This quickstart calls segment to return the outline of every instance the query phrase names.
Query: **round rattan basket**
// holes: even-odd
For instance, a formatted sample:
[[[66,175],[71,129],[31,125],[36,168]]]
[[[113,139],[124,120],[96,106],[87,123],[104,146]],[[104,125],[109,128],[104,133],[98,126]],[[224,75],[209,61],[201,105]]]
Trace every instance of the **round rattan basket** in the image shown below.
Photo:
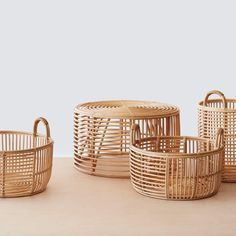
[[[51,175],[53,151],[53,141],[50,136],[50,129],[47,121],[43,118],[37,118],[34,124],[33,133],[13,131],[0,131],[0,197],[18,197],[34,195],[45,190]],[[39,122],[43,122],[46,128],[46,136],[37,133],[37,129]]]
[[[204,100],[199,103],[198,110],[198,132],[200,137],[208,138],[212,139],[214,138],[218,128],[224,128],[225,148],[225,152],[224,165],[222,177],[222,182],[236,182],[236,99],[226,99],[223,93],[219,91],[215,90],[209,92],[206,96]],[[215,99],[208,99],[212,95],[216,95],[221,98]]]
[[[134,125],[132,129],[130,149],[130,161],[131,181],[134,188],[138,193],[155,198],[173,200],[190,200],[206,198],[216,194],[220,186],[221,180],[221,174],[223,163],[223,154],[224,150],[223,137],[223,129],[219,129],[216,141],[211,141],[207,139],[195,137],[162,137],[158,136],[143,138],[141,138],[139,125]]]
[[[108,177],[126,178],[129,177],[129,154],[130,132],[130,128],[133,123],[139,124],[141,128],[141,136],[144,137],[152,135],[171,135],[175,136],[180,134],[179,110],[177,107],[170,105],[156,102],[136,101],[130,101],[123,100],[119,101],[108,101],[84,103],[77,106],[74,111],[74,166],[79,170],[85,173],[93,175]]]

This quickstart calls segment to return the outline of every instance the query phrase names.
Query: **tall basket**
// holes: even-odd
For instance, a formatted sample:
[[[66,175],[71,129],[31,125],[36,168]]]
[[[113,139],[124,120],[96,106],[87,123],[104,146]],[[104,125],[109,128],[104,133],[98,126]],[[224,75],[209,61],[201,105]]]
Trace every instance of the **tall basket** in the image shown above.
[[[93,175],[107,177],[126,178],[130,177],[129,164],[130,127],[135,123],[140,125],[141,129],[141,136],[144,137],[152,135],[180,135],[179,109],[172,105],[155,102],[139,101],[116,100],[114,101],[105,101],[91,102],[78,105],[74,111],[74,166],[79,170],[85,173]]]
[[[179,136],[171,137],[157,136],[142,138],[141,139],[139,125],[134,125],[131,133],[130,156],[130,162],[131,182],[134,188],[138,193],[155,198],[173,200],[191,200],[209,197],[217,193],[221,183],[221,175],[223,160],[223,153],[224,149],[223,138],[223,129],[219,129],[216,141],[197,137]]]
[[[53,141],[51,138],[49,125],[46,119],[42,118],[35,119],[33,130],[34,133],[14,131],[0,131],[0,197],[18,197],[34,195],[45,190],[49,181],[51,176],[53,152]],[[37,134],[38,125],[41,121],[44,124],[46,129],[46,135]]]
[[[224,166],[222,182],[236,182],[236,99],[227,99],[221,91],[213,90],[208,93],[203,101],[200,102],[198,106],[198,132],[200,137],[210,138],[212,139],[214,138],[218,128],[224,128],[225,146],[225,151]],[[217,99],[209,99],[211,95],[216,95],[220,97]]]

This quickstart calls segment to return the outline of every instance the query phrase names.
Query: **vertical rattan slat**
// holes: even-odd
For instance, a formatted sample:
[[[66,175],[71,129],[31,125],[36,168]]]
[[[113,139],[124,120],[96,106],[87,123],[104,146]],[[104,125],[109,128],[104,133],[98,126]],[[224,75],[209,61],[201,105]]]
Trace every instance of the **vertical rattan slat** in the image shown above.
[[[219,91],[215,90],[208,93],[203,101],[200,102],[198,106],[198,132],[200,137],[209,138],[213,139],[218,128],[224,128],[225,146],[225,150],[224,167],[222,181],[225,182],[236,182],[236,99],[226,99],[223,93]],[[220,96],[220,99],[209,99],[210,96],[214,94]]]
[[[53,141],[50,136],[50,129],[47,121],[43,118],[37,118],[34,124],[33,133],[13,131],[0,131],[0,197],[14,197],[29,196],[44,191],[49,181],[51,175],[53,151]],[[37,133],[37,128],[40,121],[46,126],[46,136]]]
[[[221,183],[221,173],[223,166],[224,143],[223,138],[223,129],[219,129],[216,141],[210,141],[207,139],[195,137],[165,136],[157,136],[141,138],[139,126],[134,124],[131,135],[130,156],[131,182],[134,188],[138,193],[155,198],[173,200],[194,200],[209,197],[217,193]]]
[[[134,101],[120,100],[122,101],[108,101],[84,103],[77,106],[74,111],[74,166],[79,170],[85,173],[99,176],[125,178],[129,177],[129,163],[128,159],[130,136],[130,129],[132,124],[135,123],[139,124],[141,128],[141,136],[144,137],[155,135],[179,135],[180,133],[179,108],[171,105],[156,102]]]

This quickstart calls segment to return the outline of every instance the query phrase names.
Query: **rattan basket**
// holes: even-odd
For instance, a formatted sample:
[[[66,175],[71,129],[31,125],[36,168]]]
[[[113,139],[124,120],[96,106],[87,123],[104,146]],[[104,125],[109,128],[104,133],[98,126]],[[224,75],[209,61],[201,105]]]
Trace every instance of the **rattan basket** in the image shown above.
[[[131,133],[130,156],[130,161],[131,181],[134,188],[138,193],[151,197],[162,199],[175,200],[190,200],[206,198],[216,194],[220,186],[221,180],[221,173],[223,162],[223,154],[224,150],[223,139],[223,129],[219,129],[216,141],[211,141],[208,139],[193,137],[161,137],[159,136],[143,138],[140,137],[140,130],[138,125],[134,125]]]
[[[74,166],[79,170],[85,173],[99,176],[125,178],[129,177],[129,154],[130,132],[130,128],[133,123],[139,124],[141,128],[141,136],[144,137],[152,135],[180,135],[179,109],[177,107],[170,105],[156,102],[134,101],[122,101],[108,101],[84,103],[77,106],[74,111]]]
[[[37,118],[34,124],[33,133],[12,131],[0,131],[0,197],[19,197],[32,195],[44,191],[49,181],[51,175],[53,151],[53,141],[50,136],[50,129],[47,121],[43,118]],[[39,122],[43,122],[46,128],[46,136],[37,133],[37,129]]]
[[[236,99],[226,99],[223,93],[219,91],[215,90],[208,93],[203,101],[200,102],[198,108],[198,132],[200,137],[208,138],[212,139],[214,138],[218,128],[224,128],[225,147],[224,170],[223,168],[222,182],[236,182]],[[215,99],[208,99],[212,95],[217,95],[221,98]]]

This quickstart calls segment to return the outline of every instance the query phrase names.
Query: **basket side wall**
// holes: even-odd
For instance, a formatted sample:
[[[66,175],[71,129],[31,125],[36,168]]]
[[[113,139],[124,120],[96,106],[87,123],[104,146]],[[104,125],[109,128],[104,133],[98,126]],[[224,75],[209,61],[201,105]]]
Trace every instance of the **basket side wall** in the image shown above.
[[[130,119],[108,118],[96,118],[80,114],[76,112],[74,114],[74,166],[81,171],[89,174],[110,177],[129,177],[129,162],[128,158],[129,154],[130,134],[130,130],[133,123],[139,124],[141,128],[141,136],[144,137],[156,135],[179,135],[180,131],[179,114],[174,116],[148,119],[136,119],[134,120]]]
[[[225,148],[224,167],[222,179],[225,182],[236,182],[236,110],[228,113],[226,109],[224,113],[218,109],[214,110],[215,109],[208,109],[207,107],[199,106],[198,111],[198,133],[200,137],[215,139],[218,128],[223,128],[224,130],[225,144]]]
[[[42,148],[41,146],[47,144],[47,139],[40,137],[35,138],[31,135],[17,134],[12,134],[8,133],[6,134],[1,134],[1,142],[0,169],[0,197],[15,197],[26,196],[34,194],[38,192],[42,192],[46,187],[50,178],[51,174],[52,165],[53,147],[53,143],[49,144]],[[31,148],[35,145],[36,148]]]
[[[131,179],[132,184],[135,190],[140,193],[147,196],[161,199],[180,200],[186,200],[199,199],[211,196],[217,192],[220,186],[221,180],[221,175],[223,160],[223,148],[218,152],[213,152],[209,154],[197,154],[194,156],[188,157],[184,151],[191,152],[206,149],[207,145],[202,144],[201,142],[197,143],[193,146],[190,140],[188,145],[186,146],[188,150],[186,150],[182,142],[165,142],[161,148],[157,146],[158,140],[152,142],[149,142],[144,145],[141,141],[141,149],[131,145],[130,150],[130,157]],[[151,150],[154,154],[145,152],[145,150]],[[158,155],[157,149],[159,149],[160,155]],[[166,152],[168,153],[167,155],[163,154]]]

